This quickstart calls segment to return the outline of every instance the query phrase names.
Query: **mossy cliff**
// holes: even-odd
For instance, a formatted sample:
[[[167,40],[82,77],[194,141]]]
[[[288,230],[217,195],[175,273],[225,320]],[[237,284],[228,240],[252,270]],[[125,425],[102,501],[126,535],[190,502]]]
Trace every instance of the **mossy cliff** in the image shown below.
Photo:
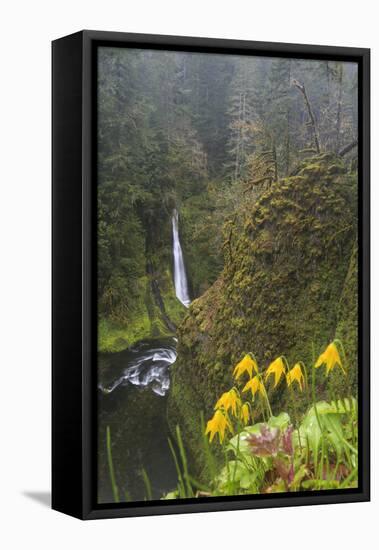
[[[355,241],[356,223],[355,201],[356,175],[347,173],[340,159],[331,154],[324,154],[302,163],[294,175],[274,184],[255,201],[247,199],[243,207],[226,226],[224,248],[224,268],[216,282],[202,297],[194,301],[178,332],[178,360],[173,367],[168,416],[172,425],[179,424],[189,447],[195,456],[201,442],[199,419],[200,411],[204,412],[206,419],[211,414],[217,396],[232,385],[231,370],[246,352],[254,352],[262,369],[279,354],[284,354],[290,363],[295,360],[311,361],[313,341],[317,353],[338,334],[347,344],[350,356],[354,357],[355,328],[354,317],[354,293],[356,273],[352,253]]]
[[[128,320],[100,319],[98,327],[98,352],[109,353],[119,352],[131,346],[137,341],[148,338],[158,338],[175,335],[176,325],[180,323],[186,308],[176,299],[170,267],[167,265],[165,269],[148,273],[144,276],[140,277],[137,283],[140,294],[133,298],[133,308],[128,314]]]

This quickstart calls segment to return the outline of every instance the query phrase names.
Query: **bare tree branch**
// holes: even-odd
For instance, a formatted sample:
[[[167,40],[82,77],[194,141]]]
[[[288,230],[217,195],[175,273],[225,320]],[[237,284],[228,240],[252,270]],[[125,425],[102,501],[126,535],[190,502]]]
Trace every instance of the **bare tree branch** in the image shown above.
[[[300,84],[297,80],[293,80],[293,84],[302,94],[303,95],[308,112],[310,123],[312,127],[314,140],[317,153],[320,153],[320,147],[317,128],[316,122],[304,85]]]
[[[355,140],[341,149],[340,150],[338,153],[338,155],[342,157],[343,156],[350,152],[350,151],[358,145],[358,139],[355,139]]]

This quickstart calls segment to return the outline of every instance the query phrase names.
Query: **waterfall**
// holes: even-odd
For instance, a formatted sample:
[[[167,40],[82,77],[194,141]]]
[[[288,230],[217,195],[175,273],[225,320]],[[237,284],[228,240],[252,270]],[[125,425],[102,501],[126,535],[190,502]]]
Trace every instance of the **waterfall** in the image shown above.
[[[173,211],[172,220],[173,244],[174,270],[174,281],[176,296],[186,307],[189,307],[191,301],[189,295],[187,278],[184,263],[183,255],[179,237],[178,221],[178,213],[176,209]]]
[[[116,388],[130,384],[141,387],[149,387],[156,395],[164,396],[168,391],[170,384],[169,367],[176,361],[177,353],[173,343],[163,341],[159,342],[160,347],[152,346],[151,341],[141,341],[129,349],[129,357],[124,351],[123,356],[127,356],[127,365],[123,372],[104,384],[99,382],[98,388],[105,395],[113,392]]]

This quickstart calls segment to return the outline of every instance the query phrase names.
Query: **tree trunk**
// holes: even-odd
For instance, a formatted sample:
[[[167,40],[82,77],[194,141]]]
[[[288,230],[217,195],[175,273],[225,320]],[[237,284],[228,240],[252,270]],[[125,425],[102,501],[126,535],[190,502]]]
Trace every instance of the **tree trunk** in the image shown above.
[[[304,85],[302,85],[297,81],[293,79],[293,85],[302,93],[307,109],[311,125],[316,149],[319,154],[320,152],[320,147],[317,128],[316,122]]]

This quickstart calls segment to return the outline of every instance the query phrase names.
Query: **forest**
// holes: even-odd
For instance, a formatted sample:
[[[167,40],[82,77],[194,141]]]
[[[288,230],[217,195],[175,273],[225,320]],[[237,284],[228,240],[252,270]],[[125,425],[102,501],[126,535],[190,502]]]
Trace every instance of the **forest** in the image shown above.
[[[98,52],[98,172],[97,176],[98,300],[98,454],[98,502],[130,501],[343,488],[354,487],[357,482],[357,293],[358,73],[356,64],[334,61],[101,47]]]

